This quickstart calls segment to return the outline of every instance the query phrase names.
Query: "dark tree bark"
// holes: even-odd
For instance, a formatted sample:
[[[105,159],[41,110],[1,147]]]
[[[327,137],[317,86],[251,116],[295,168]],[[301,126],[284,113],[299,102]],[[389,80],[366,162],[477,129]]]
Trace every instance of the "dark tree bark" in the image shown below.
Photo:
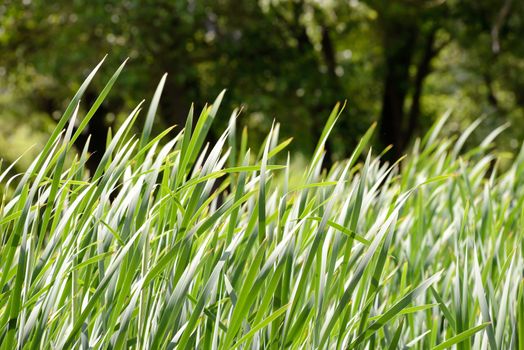
[[[335,48],[330,33],[329,29],[326,25],[322,25],[322,32],[321,42],[322,50],[322,56],[327,68],[328,79],[329,85],[335,94],[336,95],[342,91],[342,87],[336,74],[336,64]],[[333,164],[333,150],[330,143],[326,141],[325,150],[326,153],[325,157],[324,164],[329,169]],[[317,140],[320,139],[321,133],[324,127],[323,123],[325,119],[320,119],[322,123],[315,122],[315,124],[323,124],[316,126],[317,134]],[[329,110],[333,106],[321,106],[321,110]],[[320,118],[315,118],[316,122]]]
[[[102,103],[90,121],[86,130],[83,131],[75,142],[77,149],[81,151],[85,145],[90,135],[91,137],[89,147],[90,156],[87,161],[86,166],[91,174],[94,174],[106,150],[106,142],[108,133],[111,126],[110,124],[106,123],[106,116],[110,111],[104,102]],[[97,97],[95,93],[89,90],[87,90],[84,95],[85,105],[87,109],[93,104]]]
[[[75,146],[80,152],[84,147],[90,134],[92,134],[88,151],[90,152],[90,156],[87,161],[86,166],[92,175],[93,174],[101,160],[106,148],[106,144],[107,134],[110,126],[105,123],[105,117],[109,111],[103,102],[99,107],[97,111],[90,121],[87,127],[79,136],[75,142]],[[35,106],[38,110],[42,111],[51,116],[55,110],[59,110],[60,108],[56,100],[45,95],[37,94],[37,98],[34,99]],[[84,106],[88,108],[93,104],[97,97],[97,96],[93,91],[87,90],[84,94],[82,101]]]
[[[490,74],[486,72],[483,77],[487,90],[487,99],[489,103],[493,108],[498,109],[499,109],[499,103],[494,91],[492,84],[493,84],[493,80]]]
[[[402,147],[404,144],[403,124],[404,120],[404,109],[405,101],[410,85],[410,81],[409,68],[413,60],[415,45],[418,29],[415,25],[402,23],[401,21],[385,22],[384,29],[384,46],[385,70],[383,98],[380,125],[380,138],[383,146],[394,145],[393,149],[385,156],[394,161],[402,155]]]
[[[425,41],[422,55],[417,67],[417,69],[414,81],[412,101],[409,113],[408,123],[401,147],[403,150],[407,146],[407,142],[412,138],[415,131],[419,125],[421,102],[420,102],[423,90],[423,84],[426,78],[429,74],[431,70],[431,61],[442,47],[437,49],[434,47],[436,35],[436,30],[432,29],[427,36]]]
[[[187,92],[191,89],[198,91],[199,82],[196,79],[190,83],[182,85],[176,83],[175,81],[176,77],[172,74],[167,77],[164,89],[160,103],[160,110],[156,113],[162,115],[162,121],[167,122],[168,126],[177,125],[176,130],[181,130],[185,125],[190,107],[192,103],[195,105],[196,118],[203,106],[204,106],[199,93],[194,97],[189,96]],[[216,137],[214,133],[212,137]],[[211,103],[213,101],[207,101]]]
[[[334,85],[338,85],[338,80],[336,74],[336,63],[335,50],[330,34],[329,29],[325,24],[322,28],[322,40],[321,38],[322,53],[325,63],[327,67],[328,74],[330,79]]]

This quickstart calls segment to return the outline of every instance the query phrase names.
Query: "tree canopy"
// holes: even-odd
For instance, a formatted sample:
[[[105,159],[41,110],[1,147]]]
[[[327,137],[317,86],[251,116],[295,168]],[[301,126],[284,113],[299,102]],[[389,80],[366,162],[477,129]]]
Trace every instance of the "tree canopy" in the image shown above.
[[[347,154],[372,121],[379,121],[379,130],[375,142],[379,150],[392,143],[391,160],[401,155],[414,137],[427,129],[436,118],[450,108],[454,114],[445,130],[455,133],[476,118],[484,117],[488,120],[477,136],[507,121],[521,127],[524,120],[524,3],[510,0],[422,0],[351,0],[347,1],[285,0],[176,0],[72,1],[6,0],[0,6],[0,115],[1,119],[0,157],[13,161],[9,145],[38,143],[40,135],[47,133],[86,74],[107,53],[108,57],[102,73],[108,77],[129,56],[128,67],[108,99],[94,117],[82,142],[91,133],[92,162],[105,148],[107,129],[113,126],[145,96],[149,96],[164,73],[169,74],[159,112],[163,126],[183,125],[191,102],[199,109],[226,88],[225,111],[242,107],[239,123],[255,131],[249,139],[257,143],[275,118],[281,122],[283,135],[295,136],[294,147],[305,152],[310,152],[331,109],[338,100],[348,102],[328,147],[328,159],[336,159]],[[84,96],[84,109],[93,102],[106,80],[99,77]],[[524,135],[518,126],[504,142],[506,147],[515,148]],[[223,114],[217,122],[225,124],[230,116]]]

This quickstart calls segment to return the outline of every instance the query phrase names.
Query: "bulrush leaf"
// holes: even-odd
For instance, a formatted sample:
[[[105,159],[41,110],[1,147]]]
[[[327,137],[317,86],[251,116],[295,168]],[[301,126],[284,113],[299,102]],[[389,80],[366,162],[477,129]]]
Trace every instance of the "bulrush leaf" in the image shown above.
[[[135,125],[141,104],[107,137],[107,148],[94,175],[86,170],[89,144],[78,145],[79,136],[108,95],[126,62],[117,69],[83,119],[80,98],[95,75],[98,65],[82,85],[40,153],[26,171],[11,177],[12,167],[1,172],[0,223],[0,349],[128,349],[352,349],[515,349],[524,347],[524,289],[522,284],[524,215],[524,149],[516,158],[504,159],[488,147],[504,127],[496,128],[482,144],[464,151],[467,138],[482,121],[473,122],[456,141],[441,132],[449,114],[442,116],[422,140],[416,140],[408,155],[389,165],[368,147],[375,125],[370,127],[349,157],[324,170],[325,145],[341,113],[341,105],[334,107],[306,169],[302,169],[292,151],[285,157],[279,156],[292,140],[279,141],[280,125],[275,123],[256,155],[248,149],[248,128],[237,135],[237,109],[223,134],[212,144],[208,137],[224,93],[196,117],[191,106],[183,129],[172,136],[172,128],[151,136],[166,75],[161,78],[139,133]]]

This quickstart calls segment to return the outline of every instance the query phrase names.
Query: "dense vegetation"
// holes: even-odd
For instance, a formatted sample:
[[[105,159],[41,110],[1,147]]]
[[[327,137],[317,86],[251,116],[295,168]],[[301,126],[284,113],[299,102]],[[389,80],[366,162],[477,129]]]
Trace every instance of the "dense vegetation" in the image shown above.
[[[224,88],[228,90],[221,108],[226,116],[236,107],[243,106],[238,128],[246,126],[250,129],[250,146],[258,148],[275,117],[281,122],[282,137],[300,136],[290,146],[292,150],[310,157],[334,102],[348,100],[348,104],[331,135],[326,148],[326,162],[347,157],[369,125],[378,122],[372,144],[380,150],[390,144],[396,145],[386,156],[391,159],[401,156],[416,137],[424,134],[438,117],[451,107],[456,111],[442,130],[444,135],[461,131],[480,116],[487,119],[472,133],[471,144],[481,140],[497,125],[510,121],[515,127],[506,132],[506,137],[496,140],[498,147],[517,152],[524,128],[524,2],[516,0],[141,0],[2,0],[0,5],[0,157],[11,163],[31,145],[38,145],[28,152],[34,156],[43,145],[82,79],[106,52],[110,55],[100,75],[109,78],[125,58],[130,57],[126,72],[109,99],[102,104],[74,145],[81,152],[88,135],[92,134],[89,148],[93,153],[87,165],[93,172],[104,153],[107,130],[118,127],[138,100],[149,97],[162,73],[169,73],[155,126],[155,132],[174,124],[184,125],[188,106],[194,102],[198,111]],[[93,104],[106,79],[96,79],[84,94],[82,107]],[[217,118],[209,136],[216,140],[227,125],[227,118]],[[18,171],[24,171],[29,163],[23,159],[15,166]]]
[[[83,83],[37,158],[25,173],[9,179],[5,169],[0,178],[5,187],[0,206],[0,337],[1,349],[23,348],[178,348],[222,349],[243,348],[317,348],[394,349],[405,346],[420,349],[511,349],[524,348],[523,248],[524,210],[524,150],[504,167],[499,166],[505,155],[491,151],[490,144],[503,128],[497,129],[477,147],[463,154],[462,147],[478,123],[474,123],[456,140],[438,135],[449,114],[441,118],[404,159],[390,165],[366,147],[375,126],[371,126],[348,159],[323,169],[326,141],[340,114],[340,106],[335,106],[306,169],[293,169],[285,150],[290,140],[279,142],[279,124],[274,124],[259,151],[247,149],[247,131],[236,131],[236,114],[231,116],[228,127],[213,145],[204,143],[224,94],[197,116],[191,108],[185,128],[177,133],[170,129],[154,137],[151,131],[165,79],[161,82],[147,111],[141,135],[132,134],[142,104],[130,113],[119,129],[107,136],[107,149],[94,173],[87,172],[88,144],[77,154],[73,146],[120,74],[121,66],[83,116],[78,105],[97,69]]]

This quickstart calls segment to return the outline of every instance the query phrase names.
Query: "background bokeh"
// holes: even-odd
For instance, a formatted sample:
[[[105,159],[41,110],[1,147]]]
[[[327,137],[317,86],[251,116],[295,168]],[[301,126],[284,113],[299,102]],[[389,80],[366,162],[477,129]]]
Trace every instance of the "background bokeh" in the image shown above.
[[[311,152],[331,109],[337,101],[348,101],[328,148],[328,159],[335,160],[345,156],[373,121],[379,125],[374,141],[375,147],[381,149],[390,144],[395,145],[388,157],[396,158],[446,110],[453,109],[453,114],[443,131],[457,134],[475,119],[485,118],[471,142],[478,141],[497,126],[508,122],[512,125],[498,141],[498,147],[512,151],[520,147],[524,132],[524,2],[513,0],[275,0],[118,0],[22,0],[4,0],[0,5],[0,157],[10,164],[23,152],[27,154],[17,166],[20,171],[30,162],[77,88],[92,68],[108,53],[107,61],[82,100],[84,109],[90,105],[115,69],[129,56],[130,60],[121,77],[89,126],[94,162],[103,151],[108,129],[113,128],[143,99],[150,100],[157,83],[165,71],[169,74],[160,107],[156,128],[183,124],[191,103],[198,109],[224,89],[227,93],[214,130],[215,136],[221,132],[234,108],[243,107],[239,123],[250,128],[250,143],[258,145],[274,120],[280,121],[283,135],[294,137],[293,148],[305,154]],[[85,143],[86,135],[77,142]]]

